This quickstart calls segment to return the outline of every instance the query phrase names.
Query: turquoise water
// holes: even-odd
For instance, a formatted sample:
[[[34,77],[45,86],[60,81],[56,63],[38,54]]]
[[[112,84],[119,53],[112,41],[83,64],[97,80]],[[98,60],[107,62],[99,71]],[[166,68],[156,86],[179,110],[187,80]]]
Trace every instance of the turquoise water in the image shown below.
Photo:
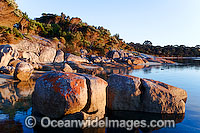
[[[148,68],[146,68],[138,70],[134,70],[129,74],[131,75],[143,78],[147,78],[159,81],[178,87],[186,90],[188,95],[188,97],[186,105],[186,111],[184,120],[180,123],[176,124],[176,128],[173,129],[165,128],[159,130],[153,131],[156,132],[200,132],[200,103],[199,105],[200,99],[200,66],[198,61],[193,62],[189,61],[179,61],[182,62],[187,63],[187,64],[176,66],[156,66]]]

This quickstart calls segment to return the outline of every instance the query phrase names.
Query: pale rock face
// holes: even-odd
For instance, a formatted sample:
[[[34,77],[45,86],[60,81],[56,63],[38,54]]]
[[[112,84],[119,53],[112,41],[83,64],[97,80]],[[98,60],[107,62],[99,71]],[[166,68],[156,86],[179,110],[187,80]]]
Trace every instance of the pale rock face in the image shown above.
[[[36,81],[35,90],[33,94],[33,108],[42,114],[52,118],[59,118],[65,115],[74,113],[79,112],[84,108],[87,102],[87,90],[86,79],[82,76],[77,75],[72,73],[56,72],[51,72],[46,74],[41,77]]]
[[[18,54],[19,55],[17,51],[14,46],[10,45],[1,45],[0,48],[0,67],[5,66],[7,66],[9,62],[11,59],[15,59],[18,58]]]
[[[178,114],[185,113],[185,103],[187,99],[187,94],[185,90],[166,84],[161,82],[148,79],[142,79],[137,77],[125,75],[111,74],[108,80],[107,99],[107,103],[108,109],[113,110],[135,111],[149,112],[154,113],[176,113]]]
[[[23,52],[22,55],[22,57],[27,59],[32,62],[37,62],[38,63],[39,62],[39,58],[35,53],[31,52]]]
[[[56,55],[56,49],[49,47],[44,48],[40,53],[39,60],[39,61],[43,63],[52,63],[53,62]]]
[[[17,64],[16,67],[14,74],[14,78],[17,79],[22,80],[20,81],[25,81],[29,80],[32,73],[34,69],[31,64],[30,64],[26,62],[21,62]]]

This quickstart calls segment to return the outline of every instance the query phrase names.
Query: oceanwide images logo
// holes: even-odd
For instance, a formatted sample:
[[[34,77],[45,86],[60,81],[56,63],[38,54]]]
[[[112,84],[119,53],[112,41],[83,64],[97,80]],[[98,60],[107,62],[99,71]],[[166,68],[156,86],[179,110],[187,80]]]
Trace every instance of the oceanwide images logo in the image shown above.
[[[36,121],[35,117],[31,116],[27,116],[29,117],[26,117],[25,122],[26,127],[31,128],[35,127],[36,123]]]
[[[89,118],[85,120],[52,120],[48,117],[43,117],[40,122],[41,123],[37,123],[40,125],[44,128],[52,127],[53,128],[86,128],[84,127],[91,128],[126,128],[127,130],[131,130],[135,128],[154,128],[159,127],[157,128],[162,128],[166,127],[173,128],[175,127],[175,121],[173,120],[152,120],[149,122],[148,122],[145,120],[109,120],[108,117],[105,117],[105,119],[99,119],[97,116],[95,119],[91,119],[91,117],[87,117]],[[32,128],[36,125],[36,121],[35,117],[31,116],[27,116],[25,120],[25,124],[28,128]],[[148,123],[150,124],[147,124]]]

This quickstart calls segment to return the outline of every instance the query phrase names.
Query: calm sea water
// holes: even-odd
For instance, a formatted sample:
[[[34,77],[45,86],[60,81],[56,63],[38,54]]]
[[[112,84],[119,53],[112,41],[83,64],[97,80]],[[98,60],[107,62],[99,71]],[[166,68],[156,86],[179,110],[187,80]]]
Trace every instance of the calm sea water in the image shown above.
[[[176,124],[176,128],[171,129],[169,128],[163,128],[152,132],[181,132],[179,133],[186,132],[200,132],[200,106],[199,102],[200,96],[200,60],[177,60],[184,64],[173,66],[153,66],[137,70],[133,70],[128,74],[135,76],[143,78],[147,78],[156,80],[178,87],[186,90],[188,95],[186,106],[186,110],[185,117],[180,123]],[[27,97],[21,97],[20,100],[13,105],[11,104],[1,104],[2,100],[6,100],[0,98],[0,132],[4,132],[8,129],[15,132],[34,132],[33,129],[30,129],[25,126],[24,121],[27,116],[31,115],[31,96]],[[12,85],[3,85],[5,84],[0,85],[0,92],[6,94],[6,93],[11,94],[22,95],[27,94],[28,88],[20,88],[20,86],[17,82]],[[7,89],[11,92],[9,93],[4,89]],[[13,96],[9,97],[12,99]],[[104,130],[109,131],[110,130]]]

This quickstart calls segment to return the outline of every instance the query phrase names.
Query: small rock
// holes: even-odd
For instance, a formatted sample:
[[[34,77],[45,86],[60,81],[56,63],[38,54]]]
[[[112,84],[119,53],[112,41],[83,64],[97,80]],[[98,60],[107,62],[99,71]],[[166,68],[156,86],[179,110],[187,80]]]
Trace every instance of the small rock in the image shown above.
[[[34,69],[33,69],[32,65],[26,62],[21,62],[17,64],[16,67],[14,74],[14,78],[17,79],[22,80],[20,81],[25,81],[29,80],[30,77]]]
[[[62,69],[62,71],[67,72],[74,72],[74,70],[66,63],[64,63]]]

